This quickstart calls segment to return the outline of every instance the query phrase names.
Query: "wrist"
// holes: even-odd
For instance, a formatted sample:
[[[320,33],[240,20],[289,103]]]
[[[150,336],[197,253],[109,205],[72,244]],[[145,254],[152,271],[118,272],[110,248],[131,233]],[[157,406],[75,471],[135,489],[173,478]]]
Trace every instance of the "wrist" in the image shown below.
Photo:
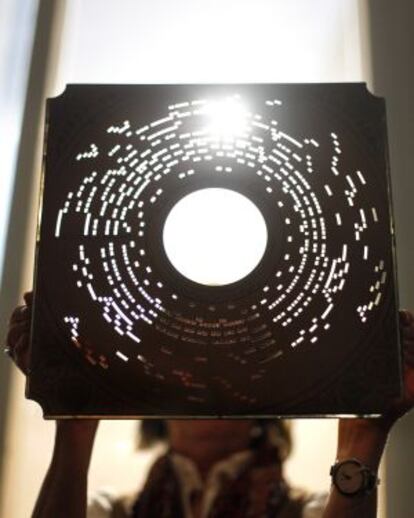
[[[93,439],[96,433],[97,428],[100,420],[84,419],[57,419],[56,422],[56,431],[58,435],[64,436],[71,437],[80,441],[84,440]]]
[[[337,460],[341,461],[350,458],[355,458],[367,465],[373,470],[377,470],[380,462],[381,458],[388,436],[388,431],[382,427],[379,423],[372,419],[341,419],[339,422],[338,437]]]
[[[77,466],[77,469],[88,468],[93,447],[97,428],[99,421],[89,420],[58,420],[56,423],[56,430],[54,454],[54,460],[60,463],[65,464],[68,468]]]

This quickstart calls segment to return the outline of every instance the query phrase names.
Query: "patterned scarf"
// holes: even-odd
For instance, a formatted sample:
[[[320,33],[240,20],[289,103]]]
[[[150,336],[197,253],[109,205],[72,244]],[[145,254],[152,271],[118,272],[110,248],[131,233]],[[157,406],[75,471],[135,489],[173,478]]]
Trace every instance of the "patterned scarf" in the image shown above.
[[[300,518],[306,500],[303,496],[293,497],[289,489],[283,479],[281,466],[276,449],[267,447],[256,450],[251,459],[235,480],[224,480],[221,489],[212,506],[207,518]],[[179,484],[171,459],[168,454],[159,458],[151,469],[146,483],[143,489],[134,505],[132,514],[132,518],[184,518],[184,514]]]

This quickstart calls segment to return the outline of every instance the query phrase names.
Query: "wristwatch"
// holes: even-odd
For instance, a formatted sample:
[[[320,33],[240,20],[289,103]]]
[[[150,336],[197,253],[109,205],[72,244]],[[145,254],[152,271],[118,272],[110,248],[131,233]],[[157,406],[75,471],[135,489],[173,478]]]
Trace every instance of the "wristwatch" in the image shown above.
[[[340,462],[337,462],[331,467],[330,472],[333,484],[340,493],[345,496],[351,497],[370,494],[380,482],[376,472],[355,458],[351,458]]]

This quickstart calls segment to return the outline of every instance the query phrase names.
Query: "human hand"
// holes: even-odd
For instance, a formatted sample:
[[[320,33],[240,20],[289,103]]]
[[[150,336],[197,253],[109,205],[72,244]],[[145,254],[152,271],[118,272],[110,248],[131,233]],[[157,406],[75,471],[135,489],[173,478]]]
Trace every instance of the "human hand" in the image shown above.
[[[400,311],[400,325],[403,353],[403,378],[404,386],[402,396],[392,402],[388,410],[379,418],[353,419],[340,419],[339,426],[338,451],[337,456],[341,459],[353,457],[357,457],[373,468],[378,466],[388,434],[396,421],[414,407],[414,314],[409,311]]]
[[[33,291],[24,293],[24,300],[25,304],[17,306],[13,312],[10,318],[6,344],[7,346],[5,350],[20,370],[27,376],[29,372],[30,338],[30,331],[32,318],[33,298]],[[79,420],[73,419],[65,419],[58,422],[58,430],[62,434],[70,435],[75,439],[79,438],[81,441],[92,440],[98,424],[98,420],[83,419]]]
[[[383,417],[386,424],[390,427],[394,424],[396,420],[400,418],[414,407],[414,314],[406,310],[399,311],[400,321],[400,326],[403,354],[403,393],[401,397],[394,401],[389,410]]]
[[[12,314],[10,319],[6,343],[7,345],[5,351],[12,359],[19,369],[26,375],[28,375],[30,346],[30,332],[32,313],[33,294],[31,291],[24,294],[24,300],[25,304],[17,306]]]

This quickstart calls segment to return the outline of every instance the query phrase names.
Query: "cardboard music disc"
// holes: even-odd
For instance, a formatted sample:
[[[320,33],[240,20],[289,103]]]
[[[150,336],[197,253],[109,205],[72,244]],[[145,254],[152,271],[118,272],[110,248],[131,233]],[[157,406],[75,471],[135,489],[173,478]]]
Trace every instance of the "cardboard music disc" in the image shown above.
[[[43,195],[37,259],[31,368],[27,395],[41,404],[46,416],[226,416],[380,414],[400,391],[400,350],[398,340],[392,227],[384,100],[371,95],[362,84],[266,85],[69,85],[60,97],[48,101]],[[170,222],[179,221],[177,239],[169,234]],[[239,243],[244,249],[226,262]],[[243,200],[239,214],[231,203]],[[257,215],[258,227],[249,226]],[[225,228],[221,241],[214,238]],[[192,205],[187,214],[179,208]]]

